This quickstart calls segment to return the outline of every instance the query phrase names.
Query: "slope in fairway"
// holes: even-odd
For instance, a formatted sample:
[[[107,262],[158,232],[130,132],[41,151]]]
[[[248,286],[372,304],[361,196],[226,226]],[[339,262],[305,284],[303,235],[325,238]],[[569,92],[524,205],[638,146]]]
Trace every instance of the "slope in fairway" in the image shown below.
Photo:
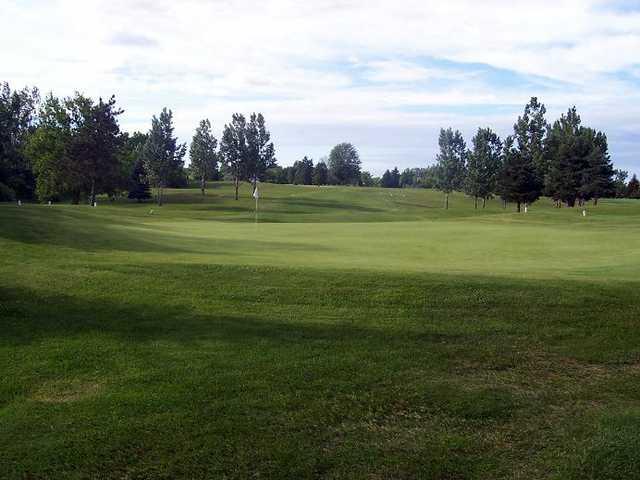
[[[639,478],[640,469],[640,395],[639,340],[640,202],[603,201],[583,218],[577,209],[555,209],[543,199],[525,215],[504,209],[495,201],[476,211],[471,200],[457,194],[445,212],[440,194],[434,191],[263,185],[258,224],[247,187],[235,202],[230,184],[216,183],[203,198],[196,189],[172,191],[165,206],[101,200],[99,208],[65,205],[0,205],[0,319],[0,478],[479,478]]]

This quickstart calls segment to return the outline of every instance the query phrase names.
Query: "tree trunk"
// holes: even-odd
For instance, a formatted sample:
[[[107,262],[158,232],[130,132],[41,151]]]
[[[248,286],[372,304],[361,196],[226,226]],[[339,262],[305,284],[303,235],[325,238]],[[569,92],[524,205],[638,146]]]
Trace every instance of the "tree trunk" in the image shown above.
[[[483,201],[482,206],[483,210],[486,206],[486,197],[483,197]]]
[[[449,203],[449,193],[445,193],[445,209],[448,209]]]
[[[517,212],[520,213],[521,211],[521,203],[519,200],[517,203]]]
[[[478,205],[478,198],[476,195],[474,198],[474,207],[477,211]]]
[[[235,188],[235,200],[238,200],[239,181],[239,180],[238,176],[235,176],[234,180]]]
[[[91,183],[90,200],[90,205],[93,207],[95,204],[95,179],[92,179]]]
[[[598,204],[598,197],[595,197],[594,200],[594,206],[597,206]]]
[[[205,195],[206,181],[204,174],[201,179],[201,192],[203,196]]]

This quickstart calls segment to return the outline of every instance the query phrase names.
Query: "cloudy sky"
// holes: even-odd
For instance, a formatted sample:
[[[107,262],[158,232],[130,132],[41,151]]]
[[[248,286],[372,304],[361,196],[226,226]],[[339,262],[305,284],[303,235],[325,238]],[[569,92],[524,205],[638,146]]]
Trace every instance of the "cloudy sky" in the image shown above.
[[[318,160],[336,143],[349,140],[359,148],[365,168],[380,174],[386,167],[424,166],[434,161],[439,127],[458,127],[469,141],[477,126],[491,126],[504,136],[509,133],[518,114],[531,96],[537,96],[547,105],[549,121],[575,103],[585,123],[608,133],[612,157],[617,166],[640,173],[640,0],[480,0],[183,0],[179,1],[149,0],[0,0],[2,14],[0,78],[15,87],[31,84],[63,96],[78,90],[95,97],[114,94],[126,111],[121,120],[125,130],[148,130],[151,116],[165,106],[173,108],[178,135],[186,142],[200,118],[210,117],[217,135],[233,112],[263,111],[275,142],[280,163],[286,166],[306,154]]]

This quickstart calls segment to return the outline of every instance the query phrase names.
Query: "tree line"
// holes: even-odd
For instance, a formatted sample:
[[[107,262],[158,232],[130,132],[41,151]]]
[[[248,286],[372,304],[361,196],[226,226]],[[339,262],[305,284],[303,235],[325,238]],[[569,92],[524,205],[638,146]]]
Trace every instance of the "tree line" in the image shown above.
[[[79,93],[65,99],[49,94],[42,100],[37,89],[13,90],[5,83],[0,86],[0,200],[31,199],[58,201],[67,199],[77,204],[84,198],[93,204],[97,195],[123,196],[140,201],[151,198],[153,188],[157,203],[163,204],[165,188],[188,186],[188,181],[197,181],[204,196],[208,180],[226,179],[233,182],[236,200],[240,182],[249,181],[254,187],[257,181],[306,185],[333,185],[374,186],[389,188],[436,188],[444,192],[446,208],[451,191],[461,191],[474,198],[476,208],[492,197],[515,203],[518,209],[537,200],[542,195],[550,196],[559,205],[571,206],[609,196],[640,198],[640,183],[635,175],[627,182],[628,172],[613,169],[605,133],[583,126],[575,106],[552,123],[545,121],[546,108],[534,96],[514,124],[513,133],[503,140],[490,128],[479,128],[468,147],[461,133],[451,128],[441,129],[438,141],[439,149],[435,164],[423,168],[389,169],[379,178],[362,169],[358,149],[350,143],[340,143],[316,163],[307,156],[286,167],[278,166],[273,143],[263,115],[255,112],[247,117],[237,112],[224,127],[220,139],[215,138],[209,119],[200,120],[190,144],[179,143],[174,131],[172,111],[166,108],[152,117],[149,131],[130,133],[120,131],[118,118],[123,112],[113,97],[96,101]],[[191,164],[186,168],[184,159],[188,152]]]
[[[616,192],[615,176],[620,175],[613,167],[608,151],[607,137],[604,133],[583,125],[575,107],[571,108],[551,125],[545,120],[546,108],[534,96],[525,107],[523,115],[519,116],[513,128],[513,134],[502,140],[489,128],[479,128],[472,140],[472,147],[468,149],[461,133],[450,128],[441,130],[439,138],[439,152],[437,156],[436,188],[444,192],[446,208],[449,195],[453,190],[462,191],[474,198],[476,209],[479,202],[498,195],[505,203],[514,202],[519,212],[522,205],[531,204],[543,195],[551,197],[559,208],[564,204],[570,207],[592,200],[597,204],[599,198],[614,196]]]
[[[165,188],[187,186],[189,180],[198,180],[204,195],[207,180],[230,178],[235,182],[237,199],[239,182],[265,180],[267,170],[277,165],[274,147],[262,113],[253,113],[247,118],[241,114],[233,114],[231,122],[225,125],[220,142],[213,136],[210,120],[204,119],[198,125],[189,148],[190,165],[185,169],[186,143],[179,143],[174,131],[173,112],[166,108],[152,117],[149,131],[130,133],[121,131],[118,118],[124,111],[118,107],[114,96],[96,101],[79,93],[67,98],[59,98],[52,93],[41,99],[38,89],[11,90],[8,83],[0,85],[0,200],[35,199],[42,201],[57,201],[68,199],[76,205],[84,198],[94,205],[97,195],[106,194],[112,197],[127,195],[130,199],[142,200],[151,198],[153,188],[158,204],[163,204]]]

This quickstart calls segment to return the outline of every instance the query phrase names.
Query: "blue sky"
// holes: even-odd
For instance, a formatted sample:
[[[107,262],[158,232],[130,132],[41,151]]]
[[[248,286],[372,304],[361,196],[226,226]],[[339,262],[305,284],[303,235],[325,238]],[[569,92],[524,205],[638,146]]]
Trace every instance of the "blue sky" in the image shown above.
[[[586,124],[607,132],[615,165],[640,174],[640,1],[568,0],[510,1],[348,0],[192,0],[32,1],[0,0],[5,21],[0,32],[0,79],[15,87],[31,85],[66,96],[77,90],[96,97],[114,94],[126,111],[121,120],[126,130],[148,130],[151,116],[165,106],[174,110],[178,135],[187,142],[200,118],[210,118],[218,135],[233,112],[263,111],[270,127],[280,163],[286,165],[306,155],[318,159],[326,155],[334,144],[348,140],[358,147],[365,168],[379,175],[386,168],[424,166],[434,161],[439,128],[451,126],[462,131],[468,141],[479,126],[489,126],[506,136],[530,96],[538,96],[547,106],[550,121],[575,104]]]

